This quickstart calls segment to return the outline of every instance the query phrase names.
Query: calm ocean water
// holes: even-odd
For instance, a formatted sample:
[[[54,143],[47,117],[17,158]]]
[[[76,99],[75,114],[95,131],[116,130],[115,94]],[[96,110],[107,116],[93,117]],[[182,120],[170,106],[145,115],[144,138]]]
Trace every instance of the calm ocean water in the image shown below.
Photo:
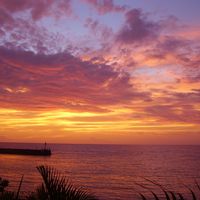
[[[61,173],[66,175],[75,185],[82,186],[103,200],[117,200],[138,199],[138,191],[150,196],[150,192],[136,184],[138,183],[150,188],[162,197],[162,191],[157,187],[143,178],[147,178],[158,182],[170,190],[181,192],[190,195],[184,184],[196,189],[194,182],[196,178],[200,183],[200,146],[166,146],[120,145],[75,145],[49,144],[54,154],[50,157],[21,156],[19,155],[0,155],[0,176],[10,180],[10,189],[16,189],[19,183],[22,174],[24,174],[24,180],[22,186],[23,192],[32,191],[41,181],[40,177],[35,167],[43,164],[52,166],[58,169]],[[0,147],[27,148],[40,148],[44,145],[38,144],[28,144],[0,143]]]

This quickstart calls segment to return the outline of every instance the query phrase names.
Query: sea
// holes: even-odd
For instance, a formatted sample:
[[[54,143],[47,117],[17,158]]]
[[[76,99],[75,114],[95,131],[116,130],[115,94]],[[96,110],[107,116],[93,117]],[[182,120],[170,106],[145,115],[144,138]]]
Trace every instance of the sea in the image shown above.
[[[144,195],[149,199],[154,199],[152,192],[156,193],[160,199],[164,199],[164,195],[159,184],[168,191],[180,192],[188,199],[193,199],[189,189],[190,187],[200,198],[200,192],[195,182],[200,183],[200,146],[152,145],[105,145],[67,144],[50,144],[46,145],[53,151],[51,157],[39,156],[7,155],[0,154],[0,177],[8,179],[10,183],[8,190],[17,190],[22,174],[24,177],[21,188],[21,195],[25,195],[32,191],[40,185],[42,181],[36,167],[42,165],[50,166],[56,169],[72,183],[76,186],[93,194],[101,200],[133,200],[142,199],[140,194]],[[43,148],[45,144],[31,144],[9,143],[0,143],[0,147],[39,149]]]

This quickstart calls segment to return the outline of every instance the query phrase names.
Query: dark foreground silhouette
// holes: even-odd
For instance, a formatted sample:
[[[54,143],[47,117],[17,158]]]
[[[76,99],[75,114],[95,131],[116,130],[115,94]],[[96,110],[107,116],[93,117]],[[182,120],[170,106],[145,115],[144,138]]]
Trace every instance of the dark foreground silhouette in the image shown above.
[[[23,175],[22,177],[17,191],[15,192],[8,191],[6,190],[9,184],[9,181],[4,179],[0,178],[0,200],[98,200],[98,198],[94,195],[87,191],[86,191],[79,187],[74,186],[66,177],[61,175],[57,170],[51,167],[47,166],[38,166],[37,169],[41,176],[43,181],[42,183],[36,190],[25,197],[20,197],[20,193],[21,187],[23,180]],[[180,193],[176,193],[176,192],[165,189],[165,187],[154,181],[148,179],[144,179],[154,185],[155,185],[161,189],[165,198],[161,199],[172,200],[189,200],[188,198],[184,197],[184,195]],[[200,199],[200,186],[196,180],[195,185],[198,192],[194,192],[189,186],[185,186],[188,190],[190,192],[191,200],[196,200]],[[151,199],[160,200],[161,198],[154,192],[147,187],[141,184],[135,183],[139,186],[148,190],[151,195]],[[135,191],[138,193],[138,199],[147,200],[150,198],[138,191]],[[130,197],[130,199],[134,199]]]
[[[71,183],[55,169],[51,167],[45,166],[38,166],[37,169],[41,176],[42,176],[43,182],[37,189],[26,197],[20,197],[20,191],[23,180],[23,176],[21,179],[17,192],[14,192],[6,191],[9,181],[2,179],[0,179],[0,200],[98,200],[95,196],[86,191],[85,191],[78,187],[76,187]]]
[[[0,154],[7,154],[22,155],[26,155],[41,156],[51,156],[51,154],[52,154],[50,149],[18,149],[4,148],[0,148]]]

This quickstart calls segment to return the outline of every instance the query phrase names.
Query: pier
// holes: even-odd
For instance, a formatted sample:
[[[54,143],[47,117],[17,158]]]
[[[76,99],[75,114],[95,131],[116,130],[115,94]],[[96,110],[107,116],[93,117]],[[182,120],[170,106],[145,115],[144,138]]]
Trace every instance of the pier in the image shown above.
[[[51,156],[51,149],[45,149],[47,148],[41,149],[22,149],[6,148],[0,148],[0,154],[7,154],[22,155],[26,155],[41,156]]]

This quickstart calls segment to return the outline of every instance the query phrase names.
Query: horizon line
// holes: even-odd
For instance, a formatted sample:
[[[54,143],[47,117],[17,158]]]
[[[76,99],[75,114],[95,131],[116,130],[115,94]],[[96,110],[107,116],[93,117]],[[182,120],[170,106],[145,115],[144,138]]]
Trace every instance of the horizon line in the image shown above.
[[[51,143],[46,142],[42,143],[43,142],[16,142],[2,141],[4,142],[0,142],[0,144],[4,143],[21,144],[45,144],[45,143],[49,145],[108,145],[112,146],[110,145],[117,146],[200,146],[200,144],[161,144],[163,143],[159,144],[148,144],[140,143],[142,144],[128,143],[61,143],[57,142],[59,143],[55,143],[49,142]]]

